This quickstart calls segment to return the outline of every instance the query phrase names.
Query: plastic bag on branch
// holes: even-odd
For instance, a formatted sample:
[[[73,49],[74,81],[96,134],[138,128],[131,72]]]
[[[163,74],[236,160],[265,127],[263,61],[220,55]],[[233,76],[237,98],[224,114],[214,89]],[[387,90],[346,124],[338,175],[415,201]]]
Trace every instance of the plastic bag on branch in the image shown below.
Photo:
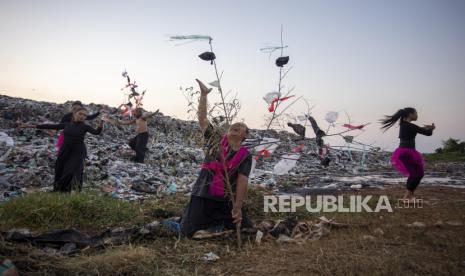
[[[263,98],[268,105],[270,105],[273,101],[275,99],[280,97],[281,96],[279,92],[270,92],[266,94]]]
[[[346,141],[344,142],[351,143],[352,143],[354,138],[354,136],[352,136],[346,135],[348,136],[343,136],[343,139]]]
[[[333,124],[337,121],[339,114],[338,112],[329,112],[325,115],[325,119],[328,123]]]
[[[218,80],[216,80],[214,81],[209,83],[209,85],[214,87],[219,88],[219,84]]]
[[[302,122],[306,122],[307,121],[307,117],[302,115],[298,115],[300,116],[297,116],[297,120]]]
[[[268,111],[270,112],[274,112],[278,102],[281,101],[285,101],[295,96],[296,95],[291,95],[291,96],[280,98],[274,98],[271,102],[270,106],[268,107]]]
[[[300,154],[296,153],[296,154],[283,155],[282,154],[281,159],[274,167],[274,171],[272,172],[276,175],[282,175],[286,174],[292,169],[296,166],[297,161],[300,157]]]

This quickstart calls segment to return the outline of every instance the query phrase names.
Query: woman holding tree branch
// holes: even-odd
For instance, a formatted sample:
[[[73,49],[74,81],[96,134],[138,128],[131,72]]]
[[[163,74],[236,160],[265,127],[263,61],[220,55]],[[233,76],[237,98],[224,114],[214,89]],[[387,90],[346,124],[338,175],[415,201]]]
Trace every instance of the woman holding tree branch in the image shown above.
[[[194,185],[190,201],[184,212],[181,221],[181,232],[188,237],[192,237],[197,230],[206,230],[214,232],[229,229],[250,228],[252,225],[242,208],[247,193],[248,179],[252,163],[252,156],[242,144],[248,133],[248,127],[243,123],[235,123],[230,126],[227,134],[223,135],[221,131],[210,123],[207,117],[207,97],[210,90],[201,81],[197,80],[201,92],[198,110],[199,123],[203,132],[205,159],[199,176]]]

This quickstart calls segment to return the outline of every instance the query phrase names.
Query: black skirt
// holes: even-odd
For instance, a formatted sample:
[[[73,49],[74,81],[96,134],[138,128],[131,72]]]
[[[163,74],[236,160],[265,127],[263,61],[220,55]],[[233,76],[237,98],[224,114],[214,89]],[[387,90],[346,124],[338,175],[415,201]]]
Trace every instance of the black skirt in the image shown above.
[[[82,186],[84,163],[86,152],[86,148],[83,143],[75,144],[70,144],[64,143],[60,150],[56,161],[55,168],[55,172],[54,191],[63,192],[71,192],[71,190],[81,190]]]
[[[181,221],[181,230],[182,234],[190,238],[193,234],[199,230],[205,230],[212,227],[222,226],[226,229],[236,229],[232,219],[232,203],[229,201],[221,201],[195,196],[191,196],[190,202],[184,211]],[[242,219],[241,228],[252,228],[253,225],[245,213],[244,209],[242,209]]]

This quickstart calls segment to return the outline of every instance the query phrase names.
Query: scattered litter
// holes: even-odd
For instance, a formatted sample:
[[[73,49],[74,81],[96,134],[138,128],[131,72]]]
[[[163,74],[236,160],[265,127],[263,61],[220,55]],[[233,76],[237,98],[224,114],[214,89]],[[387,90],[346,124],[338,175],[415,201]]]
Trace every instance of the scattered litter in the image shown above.
[[[219,231],[218,232],[205,230],[199,230],[192,235],[192,239],[197,240],[209,239],[213,238],[226,237],[230,235],[234,232],[233,230]]]
[[[446,224],[452,226],[462,226],[463,224],[462,222],[458,221],[447,221]]]
[[[262,233],[259,229],[256,234],[255,242],[258,244],[260,244],[263,237],[263,231]]]
[[[5,145],[9,147],[13,147],[14,146],[14,142],[13,138],[8,135],[4,132],[0,132],[0,143],[4,143]]]
[[[349,187],[352,189],[362,189],[362,185],[360,184],[354,184]]]
[[[291,154],[289,155],[285,155],[281,156],[281,160],[274,166],[274,171],[273,171],[275,175],[282,175],[286,174],[292,169],[296,166],[297,161],[300,157],[300,154]]]
[[[373,236],[369,235],[363,235],[362,238],[366,240],[374,241],[377,239]]]
[[[410,224],[405,225],[408,227],[414,227],[421,228],[426,227],[426,224],[425,223],[416,221]]]
[[[286,235],[282,234],[281,233],[276,241],[279,243],[288,243],[295,242],[295,240]]]
[[[210,253],[207,253],[200,258],[204,261],[210,262],[211,261],[216,261],[220,259],[220,257],[214,253],[212,252],[208,252]]]

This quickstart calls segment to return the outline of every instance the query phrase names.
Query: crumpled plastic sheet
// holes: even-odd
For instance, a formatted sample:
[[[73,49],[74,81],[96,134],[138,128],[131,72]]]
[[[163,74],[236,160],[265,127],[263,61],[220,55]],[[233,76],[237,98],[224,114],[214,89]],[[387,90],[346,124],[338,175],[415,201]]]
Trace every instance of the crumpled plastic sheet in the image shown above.
[[[14,146],[14,142],[13,138],[9,136],[9,135],[4,132],[0,132],[0,143],[4,143],[5,145],[9,147],[13,147]]]
[[[286,174],[297,165],[297,161],[300,157],[300,154],[296,153],[297,154],[289,154],[281,156],[281,159],[274,167],[273,173],[276,175],[282,175]]]

